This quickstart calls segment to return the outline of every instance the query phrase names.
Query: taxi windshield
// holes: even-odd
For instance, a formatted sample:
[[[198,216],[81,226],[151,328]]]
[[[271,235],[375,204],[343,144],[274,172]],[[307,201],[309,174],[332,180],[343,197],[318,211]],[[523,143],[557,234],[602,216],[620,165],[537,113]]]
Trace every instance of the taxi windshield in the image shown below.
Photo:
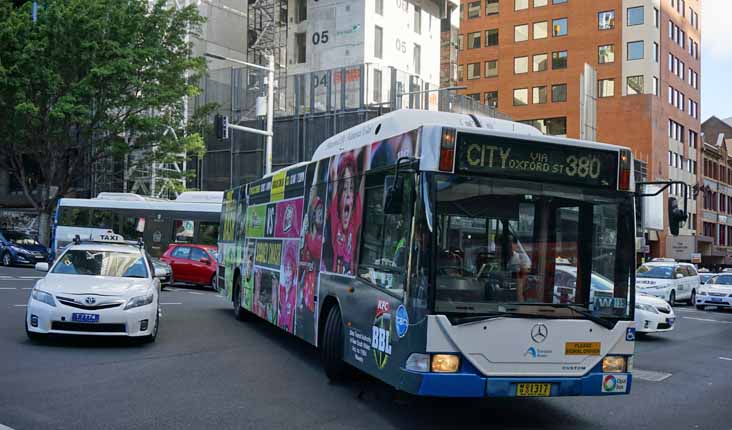
[[[109,251],[85,250],[73,249],[75,250],[69,250],[62,256],[54,267],[51,273],[58,274],[84,275],[113,277],[138,278],[148,278],[148,271],[144,259],[140,254]]]
[[[669,266],[657,266],[641,265],[637,270],[636,276],[639,278],[650,278],[667,279],[671,279],[673,274],[673,267]]]
[[[724,275],[722,276],[717,276],[710,281],[709,283],[715,285],[732,285],[732,275]]]

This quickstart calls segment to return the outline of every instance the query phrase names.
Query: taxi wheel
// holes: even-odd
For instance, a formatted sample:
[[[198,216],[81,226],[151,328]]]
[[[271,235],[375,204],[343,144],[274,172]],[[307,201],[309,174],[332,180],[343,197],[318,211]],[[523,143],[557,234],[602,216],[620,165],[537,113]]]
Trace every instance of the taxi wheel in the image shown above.
[[[676,294],[674,290],[672,290],[669,297],[669,303],[672,307],[675,304],[676,300]]]
[[[321,361],[328,379],[332,381],[341,381],[345,379],[347,372],[347,366],[343,359],[343,324],[340,310],[338,306],[334,306],[329,312],[325,323],[323,339],[323,343],[321,347]]]
[[[693,289],[690,296],[689,300],[686,302],[690,305],[694,305],[695,303],[696,293],[695,289]]]
[[[155,342],[159,329],[159,309],[157,315],[156,313],[155,326],[154,324],[153,330],[151,334],[143,337],[143,343],[151,343]]]

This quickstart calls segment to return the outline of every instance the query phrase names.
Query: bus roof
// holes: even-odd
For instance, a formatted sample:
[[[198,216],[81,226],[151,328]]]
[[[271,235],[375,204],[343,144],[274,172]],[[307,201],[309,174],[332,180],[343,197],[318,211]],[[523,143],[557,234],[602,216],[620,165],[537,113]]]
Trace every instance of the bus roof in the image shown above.
[[[59,202],[59,206],[118,209],[126,209],[182,211],[220,213],[223,199],[223,192],[202,192],[202,194],[186,196],[182,199],[184,193],[175,200],[168,200],[137,195],[130,193],[100,193],[98,197],[90,199],[76,198],[62,198]]]

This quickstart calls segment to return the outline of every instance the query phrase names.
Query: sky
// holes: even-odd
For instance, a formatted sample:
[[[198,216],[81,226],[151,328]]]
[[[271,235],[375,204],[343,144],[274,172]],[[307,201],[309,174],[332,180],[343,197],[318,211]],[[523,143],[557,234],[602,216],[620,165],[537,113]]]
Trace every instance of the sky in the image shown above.
[[[732,26],[729,19],[732,15],[732,0],[701,0],[702,10],[700,21],[702,28],[701,54],[702,58],[701,83],[701,116],[702,122],[713,115],[721,119],[732,117]]]

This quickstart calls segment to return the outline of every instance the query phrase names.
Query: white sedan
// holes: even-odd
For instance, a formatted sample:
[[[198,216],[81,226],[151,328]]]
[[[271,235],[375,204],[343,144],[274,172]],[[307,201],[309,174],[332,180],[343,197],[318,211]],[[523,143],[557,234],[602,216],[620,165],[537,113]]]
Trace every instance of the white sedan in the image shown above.
[[[128,336],[151,342],[156,339],[159,325],[159,281],[155,276],[155,269],[142,247],[118,240],[114,243],[89,242],[71,245],[55,262],[49,271],[47,263],[37,263],[36,269],[50,272],[35,284],[28,302],[25,325],[28,337],[33,340],[41,338],[48,334],[91,335],[104,336]]]
[[[636,331],[643,333],[663,332],[673,330],[676,319],[675,314],[671,306],[665,300],[649,295],[642,293],[637,293],[635,305],[635,319]]]
[[[701,286],[696,298],[696,309],[703,310],[708,306],[715,306],[718,308],[727,308],[732,307],[732,273],[728,274],[724,273],[715,276],[708,280],[705,284]]]

